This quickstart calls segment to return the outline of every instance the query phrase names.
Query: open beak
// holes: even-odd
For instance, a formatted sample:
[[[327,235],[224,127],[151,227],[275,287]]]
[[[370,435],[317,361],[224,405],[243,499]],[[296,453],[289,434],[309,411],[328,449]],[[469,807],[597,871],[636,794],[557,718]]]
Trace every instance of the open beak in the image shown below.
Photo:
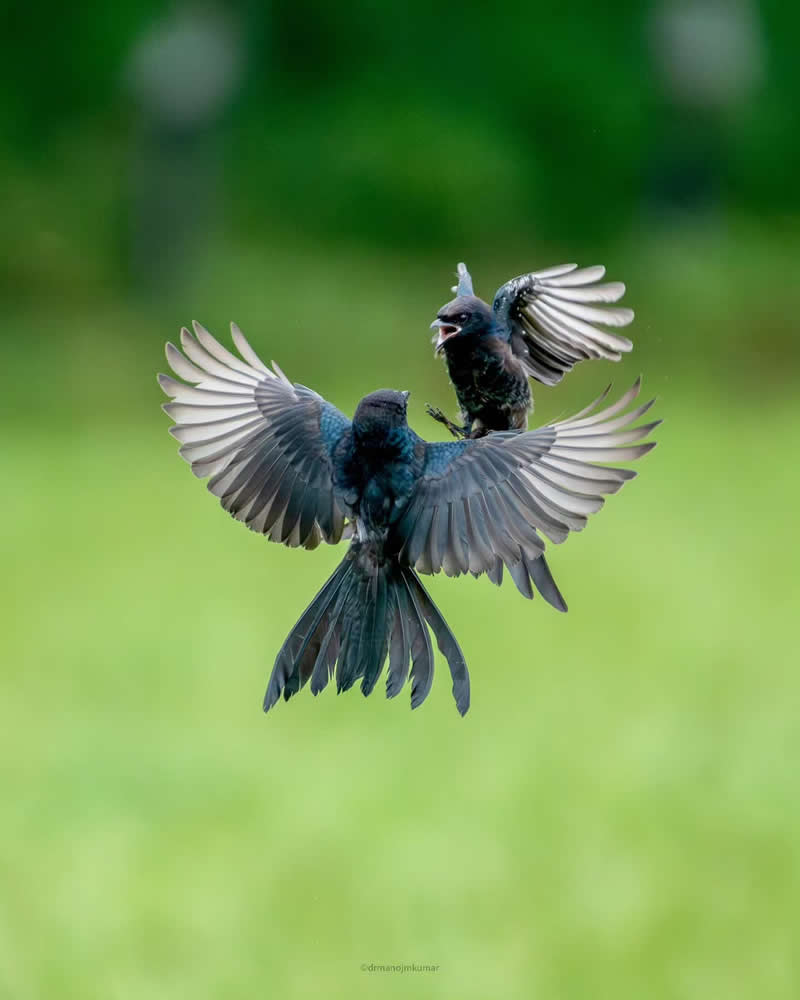
[[[457,325],[447,323],[438,318],[431,324],[431,329],[438,330],[438,335],[436,339],[435,353],[438,354],[442,351],[447,340],[461,332],[461,327]]]

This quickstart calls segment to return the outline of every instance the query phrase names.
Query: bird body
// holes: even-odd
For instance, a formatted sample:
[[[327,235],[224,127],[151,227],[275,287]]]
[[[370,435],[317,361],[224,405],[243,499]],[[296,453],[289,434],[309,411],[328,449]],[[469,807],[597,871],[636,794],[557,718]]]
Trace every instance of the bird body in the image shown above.
[[[437,330],[436,353],[442,353],[461,411],[463,426],[450,422],[440,411],[428,408],[429,414],[447,426],[455,436],[479,437],[491,431],[525,430],[533,404],[528,378],[550,385],[556,384],[578,361],[594,357],[616,360],[633,346],[627,338],[599,329],[597,325],[626,326],[633,318],[632,309],[609,308],[603,304],[618,301],[626,289],[621,282],[598,284],[605,272],[603,267],[578,268],[574,263],[524,275],[505,283],[497,292],[491,306],[473,294],[472,279],[463,263],[459,264],[456,297],[440,309],[432,327]]]
[[[524,430],[527,426],[528,414],[533,404],[528,378],[521,361],[513,354],[509,342],[493,333],[482,337],[475,342],[454,340],[445,353],[446,364],[451,383],[456,387],[457,395],[465,423],[469,425],[468,436],[478,437],[490,431]]]
[[[357,526],[362,537],[387,538],[392,520],[409,498],[420,461],[416,454],[415,437],[404,421],[406,395],[388,390],[382,390],[362,399],[354,416],[351,429],[343,435],[335,450],[334,484],[349,517]]]
[[[470,683],[466,662],[453,633],[421,583],[418,573],[483,574],[500,584],[505,566],[523,595],[533,597],[534,586],[556,608],[564,605],[544,559],[545,537],[558,544],[603,505],[605,495],[617,492],[636,473],[603,463],[638,459],[655,445],[642,441],[658,423],[630,426],[649,409],[650,402],[623,413],[639,392],[638,383],[615,404],[597,410],[604,396],[572,418],[525,433],[495,433],[479,439],[428,444],[407,425],[407,393],[382,389],[361,399],[352,421],[311,389],[288,380],[275,363],[269,369],[235,326],[231,329],[240,357],[233,354],[197,323],[194,334],[181,330],[182,351],[168,343],[167,358],[179,380],[160,374],[159,383],[172,400],[163,407],[176,423],[169,431],[181,442],[180,453],[233,517],[273,541],[309,549],[351,536],[346,556],[294,625],[277,656],[264,699],[264,710],[298,692],[307,682],[315,695],[335,676],[338,691],[348,690],[360,679],[363,694],[371,693],[388,656],[387,697],[398,694],[410,674],[412,709],[423,702],[433,682],[433,655],[429,628],[449,665],[457,708],[463,715],[469,707]]]

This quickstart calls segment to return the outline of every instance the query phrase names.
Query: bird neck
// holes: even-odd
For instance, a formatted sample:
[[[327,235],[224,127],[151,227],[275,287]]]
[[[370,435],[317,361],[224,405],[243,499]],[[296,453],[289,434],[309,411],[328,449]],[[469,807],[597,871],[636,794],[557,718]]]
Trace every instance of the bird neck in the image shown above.
[[[484,342],[494,339],[498,334],[494,318],[491,312],[487,314],[473,317],[469,325],[464,328],[458,335],[448,338],[444,344],[445,354],[462,354],[466,352],[473,351]]]
[[[377,455],[383,462],[398,457],[403,457],[409,450],[413,450],[413,442],[407,424],[399,425],[388,425],[381,421],[364,421],[353,424],[353,437],[356,450],[361,457],[370,458]]]
[[[501,353],[504,342],[497,334],[493,324],[488,324],[476,330],[463,331],[460,335],[453,337],[445,343],[445,354],[448,362],[454,364],[469,363],[476,355]]]

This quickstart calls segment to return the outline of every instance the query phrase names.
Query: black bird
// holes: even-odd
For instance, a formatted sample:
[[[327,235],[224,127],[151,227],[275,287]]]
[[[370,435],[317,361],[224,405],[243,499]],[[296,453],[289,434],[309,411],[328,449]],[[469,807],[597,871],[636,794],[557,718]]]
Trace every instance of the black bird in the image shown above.
[[[469,708],[469,674],[456,639],[419,580],[417,572],[498,576],[504,564],[519,575],[521,566],[540,563],[545,544],[539,533],[560,543],[636,473],[594,464],[638,459],[655,445],[641,442],[656,424],[631,426],[650,404],[618,416],[638,394],[638,383],[615,404],[597,411],[601,398],[573,418],[523,434],[495,434],[476,440],[427,444],[407,426],[407,393],[383,389],[362,398],[352,421],[310,389],[289,382],[275,363],[269,370],[234,324],[231,335],[242,357],[233,355],[197,323],[194,336],[181,330],[182,353],[170,343],[166,349],[170,367],[190,385],[159,374],[159,383],[172,401],[163,407],[176,423],[169,431],[183,444],[179,452],[232,516],[273,541],[313,549],[322,541],[335,544],[347,533],[352,538],[344,559],[293,627],[277,656],[264,701],[266,711],[283,695],[287,700],[309,681],[312,693],[320,692],[334,675],[339,692],[360,680],[363,694],[371,693],[388,654],[387,697],[398,695],[407,678],[411,661],[411,707],[420,705],[430,690],[433,673],[432,631],[451,669],[455,702],[462,715]]]
[[[533,402],[528,379],[533,378],[547,385],[556,385],[571,368],[582,359],[601,358],[616,361],[633,347],[629,339],[597,328],[596,324],[620,327],[631,323],[633,311],[626,308],[599,308],[597,304],[618,302],[626,290],[622,282],[598,284],[606,272],[602,265],[579,269],[576,264],[563,265],[513,278],[498,290],[491,306],[473,294],[472,278],[463,263],[459,263],[456,298],[441,308],[431,328],[437,329],[436,354],[442,353],[461,409],[462,426],[450,422],[441,411],[428,406],[428,413],[446,426],[455,436],[478,437],[491,431],[525,430]]]

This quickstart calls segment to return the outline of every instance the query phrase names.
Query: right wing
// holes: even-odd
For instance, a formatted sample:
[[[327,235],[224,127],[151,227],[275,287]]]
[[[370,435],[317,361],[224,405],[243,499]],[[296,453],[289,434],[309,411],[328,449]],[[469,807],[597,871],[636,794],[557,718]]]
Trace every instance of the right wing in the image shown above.
[[[589,515],[601,509],[605,495],[616,493],[636,472],[597,463],[635,461],[656,446],[654,442],[640,443],[661,421],[629,427],[651,407],[653,400],[619,416],[639,393],[640,380],[614,404],[596,412],[606,393],[574,417],[530,431],[520,433],[496,432],[476,440],[427,444],[421,480],[396,526],[402,558],[424,574],[444,570],[447,575],[494,573],[499,557],[511,571],[524,555],[527,561],[538,559],[546,547],[540,533],[555,543],[563,542],[570,532],[583,529]]]
[[[632,342],[627,338],[598,328],[597,324],[618,327],[629,325],[635,315],[631,309],[602,307],[597,304],[618,302],[626,290],[622,282],[599,283],[606,273],[603,266],[580,268],[575,264],[567,264],[520,276],[504,284],[495,295],[493,309],[500,334],[510,341],[513,352],[523,361],[529,376],[547,385],[556,385],[577,362],[587,359],[620,360],[621,354],[632,350]]]
[[[166,357],[174,373],[193,386],[162,374],[157,377],[162,389],[173,401],[162,406],[176,423],[168,430],[182,445],[178,452],[190,464],[196,477],[209,478],[208,490],[220,499],[223,508],[250,528],[286,545],[314,549],[320,542],[337,543],[342,536],[346,518],[333,493],[332,454],[337,443],[352,424],[335,406],[308,388],[290,382],[273,361],[273,371],[260,360],[235,324],[231,324],[233,340],[242,358],[234,356],[198,323],[193,323],[196,339],[185,329],[180,330],[183,355],[172,343],[166,345]]]

